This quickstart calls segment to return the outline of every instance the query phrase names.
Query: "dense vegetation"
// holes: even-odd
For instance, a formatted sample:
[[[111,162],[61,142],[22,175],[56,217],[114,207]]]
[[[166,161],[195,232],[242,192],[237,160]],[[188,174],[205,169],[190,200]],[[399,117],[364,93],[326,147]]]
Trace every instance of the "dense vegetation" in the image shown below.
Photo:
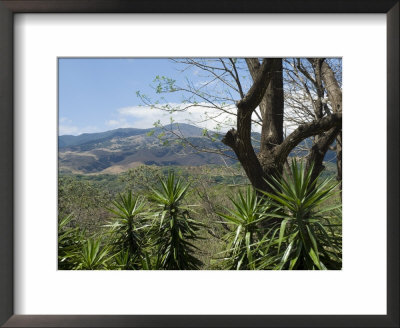
[[[240,166],[224,167],[215,166],[177,167],[140,166],[118,175],[59,175],[59,269],[88,270],[126,270],[149,269],[155,270],[176,269],[181,270],[204,269],[341,269],[341,223],[340,200],[336,193],[337,189],[333,179],[333,165],[329,165],[318,180],[313,181],[302,166],[294,161],[281,177],[276,177],[272,186],[274,194],[253,190]]]

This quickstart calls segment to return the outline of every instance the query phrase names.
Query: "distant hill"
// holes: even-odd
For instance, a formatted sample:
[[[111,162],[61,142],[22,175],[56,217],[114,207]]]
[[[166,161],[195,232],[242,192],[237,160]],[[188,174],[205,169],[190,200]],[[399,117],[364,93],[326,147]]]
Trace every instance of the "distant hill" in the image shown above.
[[[59,172],[82,173],[119,173],[143,164],[165,166],[170,165],[193,166],[212,164],[218,165],[233,164],[238,161],[225,157],[222,160],[221,155],[210,152],[198,152],[191,147],[178,142],[165,143],[165,140],[177,139],[173,134],[178,134],[185,137],[191,145],[205,149],[228,149],[221,141],[222,135],[214,134],[215,140],[213,141],[203,135],[203,129],[188,124],[180,123],[175,123],[163,128],[149,128],[145,129],[127,128],[122,128],[99,133],[86,133],[78,136],[66,135],[59,136],[58,140],[59,154]],[[253,133],[253,138],[257,140],[261,137],[258,133]],[[234,156],[233,151],[227,150],[227,154]],[[257,148],[257,142],[254,147]]]
[[[222,135],[217,135],[214,142],[203,135],[203,130],[194,126],[182,124],[174,124],[161,128],[136,129],[132,128],[117,129],[100,133],[88,133],[77,136],[65,135],[59,137],[59,167],[60,171],[76,173],[119,173],[128,169],[142,164],[151,165],[179,165],[192,166],[212,164],[223,165],[224,161],[229,164],[234,164],[235,160],[227,158],[222,159],[220,155],[213,153],[199,152],[190,147],[178,142],[171,142],[165,145],[165,140],[177,139],[174,133],[184,137],[195,147],[210,149],[226,149],[227,147],[220,142]],[[233,155],[232,151],[227,152]]]
[[[69,135],[63,135],[58,137],[59,144],[59,148],[62,148],[70,146],[75,146],[99,142],[112,138],[120,137],[121,138],[134,136],[146,134],[153,131],[157,134],[162,132],[162,128],[149,128],[145,129],[129,128],[121,128],[113,130],[97,133],[85,133],[77,136]],[[182,134],[186,136],[198,137],[203,136],[202,129],[196,127],[188,124],[178,124],[177,123],[165,127],[166,129],[178,132],[182,132]]]

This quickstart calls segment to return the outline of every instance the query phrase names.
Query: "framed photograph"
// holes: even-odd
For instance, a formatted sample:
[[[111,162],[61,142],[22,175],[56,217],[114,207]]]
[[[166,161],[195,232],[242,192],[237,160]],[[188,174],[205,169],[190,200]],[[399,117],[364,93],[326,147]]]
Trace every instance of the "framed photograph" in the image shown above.
[[[4,327],[55,326],[90,327],[113,326],[242,326],[289,327],[312,326],[399,327],[398,259],[399,117],[398,89],[399,1],[376,2],[294,1],[211,3],[116,1],[0,1],[1,83],[1,199],[3,211],[0,222],[0,322]]]

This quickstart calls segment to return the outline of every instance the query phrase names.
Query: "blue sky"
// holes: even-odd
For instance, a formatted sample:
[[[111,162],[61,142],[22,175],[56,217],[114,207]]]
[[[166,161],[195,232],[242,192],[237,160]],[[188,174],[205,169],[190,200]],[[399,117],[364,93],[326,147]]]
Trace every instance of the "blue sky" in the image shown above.
[[[135,117],[125,118],[120,114],[121,109],[134,107],[142,104],[136,93],[138,91],[154,97],[155,91],[149,86],[157,75],[164,75],[172,78],[181,81],[185,75],[178,71],[177,66],[167,59],[117,59],[109,58],[99,59],[89,58],[85,59],[73,58],[61,58],[59,62],[59,134],[79,134],[85,132],[91,132],[104,131],[124,126],[135,126]],[[179,96],[175,94],[168,94],[168,102],[179,102]]]
[[[145,107],[139,108],[143,104],[136,94],[137,90],[155,99],[160,97],[151,86],[156,76],[166,76],[176,80],[181,86],[187,76],[195,82],[202,79],[196,76],[196,70],[181,72],[178,65],[167,59],[151,58],[152,59],[124,58],[59,58],[59,134],[76,134],[105,131],[121,127],[149,128],[160,118],[160,113],[152,111]],[[174,93],[163,95],[166,103],[180,103],[181,95]],[[169,115],[163,114],[162,123],[169,122]],[[175,121],[186,121],[185,115],[180,115]]]

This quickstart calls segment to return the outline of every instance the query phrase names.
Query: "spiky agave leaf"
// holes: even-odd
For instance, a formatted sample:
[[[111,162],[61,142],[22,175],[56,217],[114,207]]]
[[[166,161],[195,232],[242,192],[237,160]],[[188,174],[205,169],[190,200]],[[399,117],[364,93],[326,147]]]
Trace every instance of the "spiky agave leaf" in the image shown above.
[[[70,225],[73,218],[72,214],[64,217],[59,217],[58,230],[58,270],[69,270],[73,269],[76,265],[75,256],[80,250],[84,241],[84,231],[77,226]]]
[[[80,252],[77,256],[77,260],[78,264],[74,269],[79,270],[103,270],[108,269],[108,262],[111,260],[113,256],[110,256],[110,248],[107,246],[101,246],[101,241],[98,239],[89,239],[84,243]]]
[[[141,267],[142,260],[144,256],[144,251],[147,245],[147,229],[150,225],[147,222],[146,218],[147,214],[145,201],[139,197],[134,197],[130,191],[124,194],[119,194],[117,200],[113,201],[112,203],[114,207],[108,210],[115,215],[108,226],[111,237],[110,240],[110,244],[112,251],[116,256],[116,265],[121,267],[121,263],[125,263],[124,269],[137,269]]]
[[[224,237],[227,241],[227,246],[225,250],[218,254],[220,257],[217,263],[226,269],[235,270],[239,270],[256,269],[258,260],[262,254],[259,252],[259,240],[261,239],[260,230],[260,223],[268,218],[265,214],[269,208],[268,202],[258,196],[252,188],[248,187],[245,194],[239,191],[237,198],[230,198],[233,208],[231,209],[226,208],[226,213],[217,213],[221,218],[225,219],[226,223],[233,225],[234,229]]]
[[[199,269],[203,263],[193,255],[198,248],[192,243],[199,238],[198,231],[202,225],[191,218],[189,208],[181,204],[190,184],[185,185],[180,179],[176,180],[174,173],[170,171],[166,180],[160,178],[161,187],[157,190],[153,190],[151,200],[163,210],[157,212],[157,216],[159,223],[153,231],[154,235],[154,243],[157,249],[157,259],[155,267],[158,269],[177,270],[190,270]]]
[[[329,227],[330,218],[324,215],[327,211],[337,210],[342,205],[336,205],[327,209],[322,206],[328,199],[334,196],[337,183],[333,183],[332,179],[319,180],[318,178],[312,181],[311,176],[313,166],[308,171],[293,159],[290,168],[291,174],[272,179],[272,183],[268,182],[274,193],[260,191],[272,200],[274,206],[283,214],[279,216],[282,220],[280,225],[275,227],[270,236],[266,236],[264,245],[268,246],[268,256],[273,255],[274,261],[266,256],[260,263],[261,268],[284,269],[305,269],[312,270],[339,269],[341,265],[341,233],[334,233]]]

